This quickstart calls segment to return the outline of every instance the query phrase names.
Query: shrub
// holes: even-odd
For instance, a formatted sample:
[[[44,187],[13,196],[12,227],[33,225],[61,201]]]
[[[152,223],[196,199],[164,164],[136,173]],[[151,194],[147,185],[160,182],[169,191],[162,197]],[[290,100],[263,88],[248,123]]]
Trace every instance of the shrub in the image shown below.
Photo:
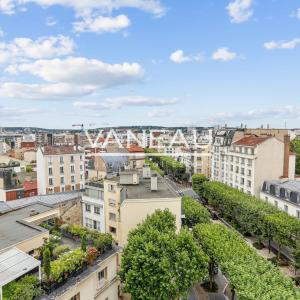
[[[70,251],[70,247],[67,245],[60,245],[56,247],[53,250],[53,256],[57,258],[58,257],[62,254],[66,252]]]
[[[112,246],[113,239],[111,234],[105,233],[106,234],[100,233],[97,239],[95,240],[94,241],[94,245],[100,253],[102,253],[106,250],[110,249]]]
[[[87,238],[86,234],[83,234],[81,237],[81,250],[84,252],[86,252],[87,246]]]
[[[40,287],[38,278],[34,276],[30,275],[27,275],[20,279],[21,280],[11,282],[5,286],[3,288],[3,297],[4,299],[15,300],[31,300],[36,297],[40,296],[42,293],[42,291]]]
[[[43,253],[43,269],[47,280],[49,280],[51,272],[51,255],[50,251],[48,247],[46,247]]]

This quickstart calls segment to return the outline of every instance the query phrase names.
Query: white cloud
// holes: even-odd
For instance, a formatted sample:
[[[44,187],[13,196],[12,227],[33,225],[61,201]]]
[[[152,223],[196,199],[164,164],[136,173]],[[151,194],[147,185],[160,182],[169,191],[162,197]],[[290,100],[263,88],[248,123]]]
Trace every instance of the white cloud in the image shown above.
[[[9,15],[14,14],[15,2],[14,0],[0,0],[0,12],[4,12],[2,13],[7,14]]]
[[[0,83],[0,97],[5,98],[23,99],[30,100],[58,100],[73,99],[79,97],[86,96],[92,94],[97,88],[90,86],[80,86],[62,83],[48,84],[30,84],[15,82],[6,82],[4,83]]]
[[[144,74],[142,67],[136,63],[109,64],[96,59],[89,59],[82,57],[69,57],[65,59],[39,60],[31,63],[27,63],[16,65],[10,65],[5,71],[12,74],[17,74],[20,72],[26,72],[39,77],[48,82],[52,82],[67,83],[77,85],[87,85],[99,88],[106,88],[129,83],[140,80]]]
[[[227,62],[233,60],[237,58],[237,54],[233,52],[231,52],[228,48],[224,47],[217,49],[214,53],[213,52],[212,59],[220,61]]]
[[[75,46],[73,40],[65,36],[60,35],[56,36],[42,37],[35,40],[28,38],[16,38],[12,41],[8,43],[0,42],[0,63],[5,63],[5,62],[22,60],[31,59],[50,58],[56,56],[62,56],[67,55],[72,53]]]
[[[57,24],[57,20],[53,17],[51,16],[47,18],[46,21],[46,25],[50,27],[55,26]]]
[[[246,120],[254,120],[267,119],[276,118],[284,120],[285,119],[291,119],[300,118],[300,108],[290,105],[287,106],[274,108],[262,109],[255,109],[243,112],[228,112],[218,113],[211,117],[210,122],[221,122],[232,121],[243,122]]]
[[[158,17],[164,15],[166,10],[162,5],[159,0],[0,0],[0,9],[5,13],[13,13],[15,5],[20,5],[28,3],[34,3],[43,7],[47,7],[51,6],[58,5],[69,7],[74,9],[78,15],[82,15],[87,11],[99,11],[99,13],[109,13],[113,11],[122,8],[134,8],[142,10],[153,14]]]
[[[144,106],[148,107],[155,106],[162,106],[173,105],[178,103],[178,99],[174,98],[170,99],[158,98],[153,98],[141,96],[125,96],[123,97],[107,98],[101,102],[97,102],[79,101],[72,103],[75,107],[88,109],[107,110],[111,110],[120,109],[124,107],[131,106]]]
[[[247,21],[253,14],[252,6],[253,4],[253,0],[235,0],[231,2],[230,2],[226,8],[231,19],[232,24],[233,23],[241,23]]]
[[[297,47],[300,43],[300,38],[295,38],[295,39],[288,41],[272,41],[264,43],[264,48],[268,50],[283,49],[293,49]]]
[[[41,113],[41,110],[36,108],[26,108],[14,107],[10,107],[0,106],[0,117],[2,121],[5,120],[11,121],[13,119],[18,120],[25,116],[27,116],[31,114],[40,113]]]
[[[149,111],[147,115],[149,116],[147,117],[154,118],[162,118],[167,117],[174,113],[174,111],[169,109],[152,109],[154,110]]]
[[[130,21],[127,16],[122,14],[115,17],[104,17],[102,16],[94,17],[90,15],[83,16],[81,21],[78,21],[73,23],[74,29],[76,32],[94,32],[100,34],[107,32],[114,33],[130,26]]]
[[[198,61],[198,62],[203,60],[203,56],[200,54],[195,55],[193,56],[189,56],[185,55],[184,51],[180,49],[179,49],[170,54],[170,58],[169,56],[170,60],[174,62],[174,63],[181,64],[185,62],[194,61]]]

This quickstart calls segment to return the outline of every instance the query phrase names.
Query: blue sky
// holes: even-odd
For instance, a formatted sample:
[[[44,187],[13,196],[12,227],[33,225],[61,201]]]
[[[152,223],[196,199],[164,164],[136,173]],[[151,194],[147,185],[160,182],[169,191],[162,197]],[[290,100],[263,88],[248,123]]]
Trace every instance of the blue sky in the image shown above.
[[[53,128],[70,128],[73,123],[96,124],[92,126],[109,126],[124,125],[209,126],[218,124],[258,126],[269,123],[272,127],[284,127],[286,121],[288,127],[300,127],[300,1],[288,0],[125,0],[0,0],[0,126],[35,126]]]

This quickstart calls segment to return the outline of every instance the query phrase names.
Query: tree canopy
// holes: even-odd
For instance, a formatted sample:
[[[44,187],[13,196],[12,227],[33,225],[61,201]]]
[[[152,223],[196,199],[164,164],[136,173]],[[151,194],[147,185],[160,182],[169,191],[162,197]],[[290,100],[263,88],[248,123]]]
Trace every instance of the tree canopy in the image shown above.
[[[176,299],[187,294],[188,290],[196,283],[203,280],[207,277],[207,269],[208,259],[202,250],[198,245],[189,231],[185,229],[181,230],[177,235],[176,231],[175,218],[168,210],[162,211],[158,210],[129,233],[128,242],[123,251],[120,275],[124,288],[124,292],[130,293],[133,300],[154,300],[159,299],[163,300]]]
[[[295,287],[291,279],[285,276],[271,263],[257,254],[256,251],[245,242],[238,233],[220,224],[199,224],[194,229],[195,236],[205,251],[211,259],[219,264],[223,272],[230,281],[231,285],[237,295],[239,300],[263,300],[300,299],[300,293],[299,289]]]

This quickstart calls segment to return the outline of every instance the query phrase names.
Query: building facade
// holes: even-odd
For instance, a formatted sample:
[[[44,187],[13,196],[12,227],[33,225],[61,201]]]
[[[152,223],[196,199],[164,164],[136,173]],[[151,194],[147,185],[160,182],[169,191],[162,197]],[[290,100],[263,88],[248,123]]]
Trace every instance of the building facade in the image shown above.
[[[45,194],[79,190],[83,189],[85,184],[84,167],[84,151],[72,146],[46,146],[44,147],[39,147],[37,151],[37,169],[38,191],[39,194]]]

